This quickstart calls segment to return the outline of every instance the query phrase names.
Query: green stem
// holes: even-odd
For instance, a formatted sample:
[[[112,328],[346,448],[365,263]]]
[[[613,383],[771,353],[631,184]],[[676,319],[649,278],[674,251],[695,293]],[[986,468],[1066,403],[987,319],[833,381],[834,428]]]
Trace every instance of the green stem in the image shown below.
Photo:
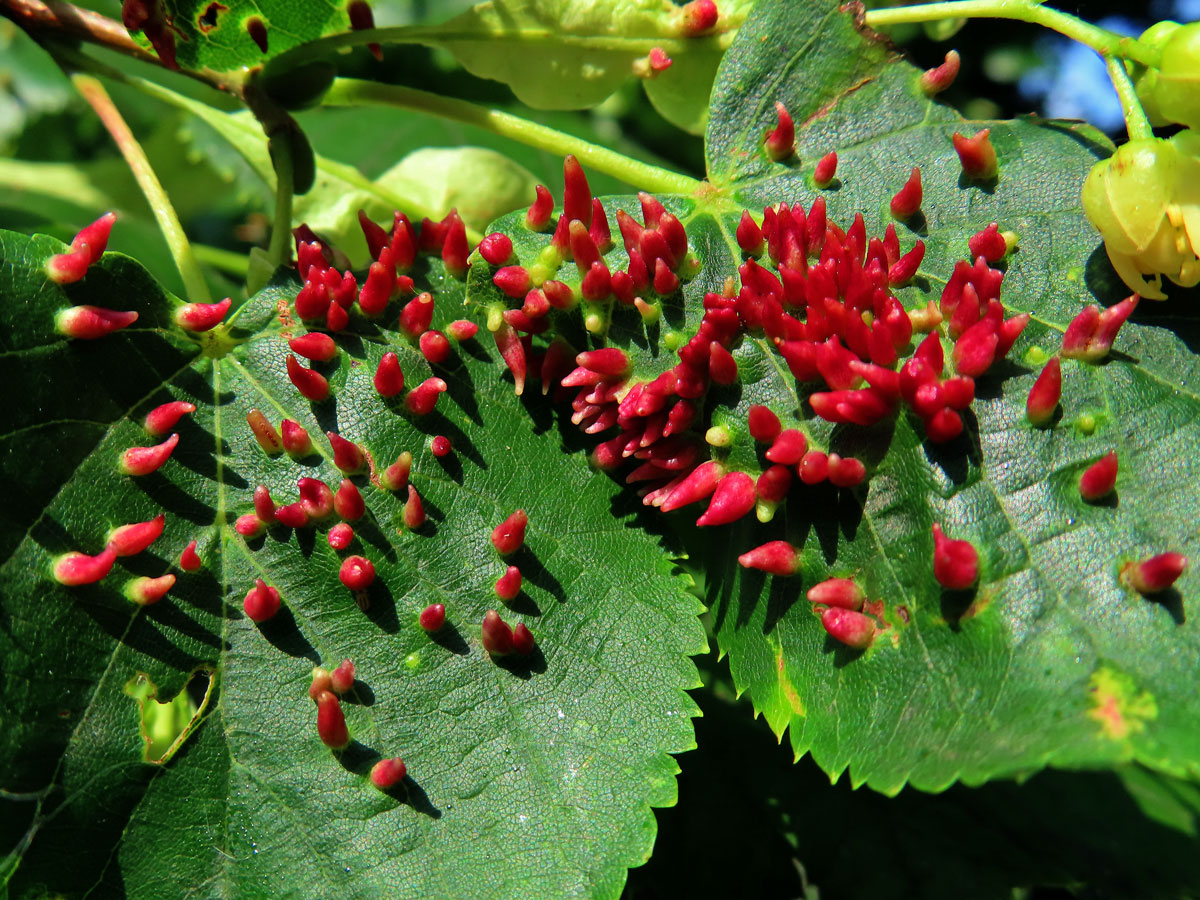
[[[194,302],[212,302],[209,290],[178,217],[168,197],[152,168],[142,148],[100,82],[91,76],[75,73],[70,76],[76,89],[92,107],[114,140],[130,168],[134,177],[147,200],[163,234],[182,279],[188,300]]]
[[[1106,65],[1109,76],[1120,100],[1128,134],[1130,139],[1144,139],[1153,137],[1153,129],[1137,95],[1135,87],[1124,65],[1119,59],[1107,58]]]
[[[1127,58],[1147,66],[1157,66],[1158,55],[1134,38],[1116,34],[1091,24],[1071,15],[1030,0],[947,0],[949,1],[870,10],[865,13],[865,23],[873,28],[958,18],[1000,18],[1017,20],[1039,25],[1058,32],[1094,50],[1104,57]]]
[[[586,166],[643,189],[657,192],[694,194],[704,183],[688,176],[635,160],[615,151],[502,111],[406,87],[340,78],[335,80],[324,100],[325,105],[381,105],[423,112],[482,128],[493,133],[559,156],[573,154]]]
[[[193,243],[192,248],[195,255],[199,261],[213,268],[237,277],[244,277],[248,274],[250,267],[249,257],[235,251],[203,244]]]
[[[293,163],[290,140],[282,138],[269,144],[273,150],[271,156],[276,176],[275,203],[274,215],[268,253],[269,262],[275,267],[286,264],[290,259],[292,235],[291,230],[293,191]]]

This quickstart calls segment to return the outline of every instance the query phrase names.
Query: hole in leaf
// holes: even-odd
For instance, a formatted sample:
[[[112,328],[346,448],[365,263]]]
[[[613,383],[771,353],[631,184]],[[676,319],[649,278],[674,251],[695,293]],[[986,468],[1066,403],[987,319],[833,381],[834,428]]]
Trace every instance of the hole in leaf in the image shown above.
[[[228,11],[229,7],[214,0],[214,2],[209,3],[201,15],[197,18],[197,23],[202,33],[207,34],[218,26],[218,20],[221,13]]]
[[[202,669],[195,672],[181,691],[176,696],[165,701],[159,701],[157,696],[158,688],[145,673],[140,673],[125,684],[125,693],[138,703],[140,711],[140,729],[144,743],[143,757],[147,763],[163,764],[171,758],[198,724],[206,710],[212,695],[215,681],[210,670]]]

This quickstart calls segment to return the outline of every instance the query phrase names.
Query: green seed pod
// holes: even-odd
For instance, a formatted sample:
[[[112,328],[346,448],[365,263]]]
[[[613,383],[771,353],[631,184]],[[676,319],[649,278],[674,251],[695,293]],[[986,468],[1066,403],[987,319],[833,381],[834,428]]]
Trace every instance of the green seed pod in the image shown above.
[[[1173,30],[1163,47],[1154,93],[1156,104],[1161,115],[1169,121],[1195,128],[1200,126],[1200,23],[1192,23]]]
[[[1139,99],[1153,127],[1163,127],[1171,122],[1161,112],[1157,97],[1159,86],[1159,69],[1138,66],[1135,75],[1135,84]],[[1181,27],[1179,23],[1167,19],[1156,23],[1145,30],[1137,41],[1160,54],[1168,41],[1177,29]]]

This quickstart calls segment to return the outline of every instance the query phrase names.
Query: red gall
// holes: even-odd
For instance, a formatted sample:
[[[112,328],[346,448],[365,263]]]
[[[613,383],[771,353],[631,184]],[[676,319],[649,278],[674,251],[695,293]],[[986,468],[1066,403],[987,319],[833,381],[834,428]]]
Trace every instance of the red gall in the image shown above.
[[[472,339],[478,331],[478,325],[468,320],[457,320],[450,323],[446,329],[448,336],[455,341],[462,342]]]
[[[754,508],[756,496],[754,479],[744,472],[736,471],[725,475],[718,483],[706,511],[696,521],[697,526],[716,526],[728,524],[740,518]]]
[[[113,224],[116,219],[115,213],[109,212],[81,230],[73,238],[68,252],[53,256],[46,262],[45,271],[51,281],[60,284],[73,283],[83,279],[89,266],[98,261],[106,248]]]
[[[234,530],[240,535],[249,540],[258,537],[265,531],[266,525],[255,513],[248,513],[238,517],[235,521],[234,526]]]
[[[310,434],[299,423],[289,419],[283,419],[281,425],[281,443],[285,451],[293,458],[298,459],[306,457],[312,454],[314,449]]]
[[[822,626],[831,637],[843,644],[856,649],[865,649],[871,646],[877,631],[876,621],[872,617],[853,610],[836,607],[827,607],[821,611],[820,617]]]
[[[823,189],[828,187],[834,180],[836,173],[838,161],[837,153],[832,151],[820,159],[815,167],[813,176],[815,185],[819,188]]]
[[[60,311],[55,317],[55,328],[57,332],[71,338],[86,340],[94,340],[131,325],[138,319],[138,313],[134,311],[123,312],[95,306],[84,305],[73,307]]]
[[[172,317],[175,324],[185,330],[198,333],[209,331],[221,322],[227,313],[232,303],[231,298],[226,298],[217,303],[190,303],[179,306],[174,310]]]
[[[276,521],[285,527],[296,529],[303,528],[309,524],[309,516],[302,502],[298,502],[278,507],[276,511]]]
[[[500,266],[506,265],[513,258],[513,247],[511,239],[505,234],[501,232],[494,232],[485,236],[477,247],[482,258],[491,265]]]
[[[258,485],[253,492],[253,501],[257,517],[265,524],[269,524],[275,521],[275,515],[276,505],[270,495],[267,485]]]
[[[528,519],[527,513],[523,509],[519,509],[514,512],[501,523],[495,527],[491,535],[491,543],[501,555],[510,555],[520,549],[524,542]]]
[[[522,656],[527,656],[532,653],[535,645],[535,640],[533,634],[524,623],[518,623],[513,629],[512,646],[515,653]]]
[[[300,477],[297,482],[301,506],[309,520],[317,520],[325,518],[332,514],[334,506],[334,492],[324,481],[309,477]],[[277,508],[275,517],[279,518],[279,512]]]
[[[160,444],[150,447],[133,447],[123,451],[118,460],[118,469],[122,474],[137,477],[148,475],[156,471],[163,466],[171,455],[178,443],[179,437],[177,433],[173,433]]]
[[[197,541],[192,539],[180,554],[179,565],[182,570],[186,572],[191,572],[198,571],[202,566],[202,561],[197,552]]]
[[[399,326],[410,338],[419,339],[420,335],[430,329],[434,307],[434,299],[432,294],[428,292],[423,292],[412,299],[402,308],[399,319]]]
[[[518,334],[508,323],[503,323],[492,333],[497,348],[514,379],[515,394],[519,396],[523,393],[527,371],[527,364],[525,350]]]
[[[783,539],[769,542],[744,553],[738,557],[738,562],[742,567],[756,569],[778,576],[785,577],[794,575],[799,569],[801,564],[800,550]]]
[[[346,523],[338,523],[331,527],[327,535],[327,540],[330,547],[336,551],[341,551],[349,548],[353,541],[354,537],[354,532],[353,527]]]
[[[447,383],[439,377],[431,377],[420,384],[406,395],[404,403],[407,410],[414,415],[422,416],[431,413],[436,405],[439,395],[447,390]]]
[[[690,504],[707,498],[713,494],[725,473],[724,467],[716,460],[709,460],[699,465],[680,482],[661,503],[660,508],[663,512],[670,512]]]
[[[767,132],[764,139],[764,147],[771,160],[781,162],[793,156],[795,149],[795,131],[792,118],[783,103],[776,101],[775,106],[777,117],[777,123],[775,128]]]
[[[400,757],[379,760],[372,768],[369,777],[372,785],[382,791],[390,790],[403,781],[407,773],[406,765]]]
[[[498,612],[494,609],[487,611],[483,619],[481,629],[481,639],[484,650],[493,657],[503,656],[507,655],[513,651],[513,632],[510,626],[502,620]]]
[[[294,355],[288,354],[286,361],[286,367],[288,378],[302,395],[307,399],[313,402],[321,402],[328,398],[330,389],[327,379],[319,373],[300,364]]]
[[[522,576],[518,567],[510,565],[502,576],[495,582],[494,589],[496,594],[501,600],[508,602],[516,598],[521,591],[522,581]]]
[[[430,452],[437,458],[442,458],[450,454],[453,448],[450,439],[443,435],[435,435],[430,442]]]
[[[331,676],[328,670],[320,666],[315,666],[312,671],[309,693],[310,699],[316,701],[322,693],[332,690]]]
[[[949,590],[966,590],[977,582],[979,575],[979,566],[978,553],[969,541],[952,539],[946,536],[939,525],[935,523],[932,527],[934,542],[934,550],[933,569],[935,578],[941,586]]]
[[[574,155],[568,154],[564,159],[564,180],[563,213],[568,222],[579,219],[587,229],[591,226],[593,209],[592,196],[586,176],[580,163]]]
[[[805,596],[810,602],[836,608],[855,610],[861,610],[865,597],[865,593],[853,580],[844,578],[829,578],[811,587]]]
[[[373,382],[376,390],[382,397],[392,397],[401,393],[404,388],[404,376],[396,353],[389,351],[383,354],[375,372]]]
[[[380,485],[385,489],[393,492],[405,489],[408,485],[408,481],[413,457],[409,451],[404,451],[399,454],[396,462],[387,467],[380,476]]]
[[[74,551],[61,555],[55,559],[52,568],[53,577],[61,584],[67,586],[77,586],[95,583],[106,577],[111,570],[117,556],[116,550],[108,546],[104,551],[94,556],[89,556],[80,552]]]
[[[335,750],[341,750],[349,744],[350,738],[340,700],[332,691],[324,691],[318,695],[316,700],[317,706],[317,729],[319,738],[328,747]]]
[[[1142,561],[1125,563],[1120,572],[1120,577],[1128,585],[1144,595],[1156,594],[1169,589],[1188,567],[1188,557],[1176,552],[1169,552],[1154,556]]]
[[[427,632],[432,633],[439,631],[445,624],[446,617],[445,606],[439,602],[428,606],[420,613],[418,621],[421,628]]]
[[[1114,489],[1118,471],[1118,458],[1115,451],[1110,451],[1089,467],[1080,475],[1079,488],[1082,499],[1089,502],[1097,502],[1111,494]]]
[[[144,522],[128,524],[113,529],[108,535],[107,546],[115,551],[118,557],[133,556],[146,550],[163,532],[165,524],[165,515],[159,514],[152,519]]]
[[[1062,382],[1060,359],[1055,355],[1049,359],[1030,390],[1026,403],[1027,418],[1033,426],[1041,427],[1052,423],[1061,397]]]
[[[445,362],[449,356],[451,349],[448,339],[440,332],[433,329],[423,332],[419,339],[419,348],[421,353],[431,365],[438,365]]]
[[[156,407],[147,414],[142,425],[149,434],[159,436],[169,433],[177,424],[183,416],[195,412],[196,406],[190,402],[182,401],[172,401]]]
[[[131,601],[142,606],[151,605],[161,600],[175,584],[176,576],[170,573],[157,577],[142,576],[131,580],[125,585],[124,594]]]
[[[698,37],[711,31],[716,27],[718,20],[718,9],[714,0],[692,0],[678,9],[678,25],[680,33],[683,37]]]
[[[864,464],[858,459],[850,457],[842,457],[835,453],[829,453],[827,459],[827,477],[830,483],[837,487],[844,488],[855,487],[865,479],[866,473]]]
[[[289,347],[293,352],[310,360],[324,362],[333,359],[339,352],[336,344],[329,335],[319,332],[310,332],[294,338],[289,341]]]
[[[828,456],[823,452],[815,450],[809,450],[802,458],[797,467],[797,475],[804,484],[813,485],[824,482],[828,475]]]
[[[542,231],[549,225],[553,211],[554,205],[553,197],[547,187],[538,184],[535,189],[535,200],[526,213],[525,225],[532,231]]]
[[[357,486],[348,479],[343,479],[334,495],[334,509],[338,516],[346,521],[356,521],[365,514],[365,502]]]
[[[358,445],[331,431],[327,431],[326,436],[330,442],[333,453],[333,460],[335,467],[344,474],[352,474],[360,471],[366,467],[365,455]]]
[[[371,561],[361,556],[350,556],[343,561],[339,569],[339,579],[350,591],[364,591],[375,581],[375,568]]]
[[[990,129],[985,128],[968,138],[957,132],[952,136],[953,146],[959,157],[963,173],[968,177],[985,182],[995,179],[998,173],[998,162],[996,153],[990,140]]]
[[[914,217],[920,210],[923,197],[920,167],[913,167],[909,179],[899,191],[890,199],[890,211],[895,218],[902,221]]]
[[[945,54],[944,61],[941,65],[926,70],[920,77],[920,85],[923,92],[929,96],[935,95],[949,88],[956,78],[960,68],[961,61],[959,53],[952,49]]]
[[[246,419],[251,431],[257,442],[264,452],[271,456],[276,455],[282,451],[283,444],[279,434],[275,428],[262,412],[257,409],[251,409],[247,414]]]
[[[413,485],[408,484],[408,497],[404,506],[402,514],[403,524],[410,530],[415,530],[421,527],[427,518],[422,499]]]
[[[269,620],[277,614],[281,606],[281,601],[279,591],[273,587],[269,586],[260,578],[245,596],[243,606],[245,614],[254,622],[259,623]]]
[[[350,691],[353,687],[356,675],[356,667],[352,660],[346,658],[329,675],[329,689],[338,694],[344,694]]]
[[[443,262],[448,273],[457,278],[463,278],[470,266],[469,260],[470,250],[464,222],[456,210],[452,209],[449,215],[450,221],[441,253]]]

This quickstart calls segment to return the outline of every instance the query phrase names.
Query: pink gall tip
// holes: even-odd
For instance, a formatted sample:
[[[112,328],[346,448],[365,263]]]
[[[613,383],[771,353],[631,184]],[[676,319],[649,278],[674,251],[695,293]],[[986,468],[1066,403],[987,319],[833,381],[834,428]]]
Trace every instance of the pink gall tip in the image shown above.
[[[402,519],[406,528],[413,530],[420,528],[426,520],[426,513],[422,499],[413,485],[408,484],[408,496],[402,512]]]
[[[414,415],[422,416],[430,413],[435,408],[439,395],[447,390],[447,384],[443,379],[436,377],[431,377],[420,384],[405,396],[405,405],[408,411]]]
[[[173,433],[160,444],[150,447],[133,447],[123,451],[119,458],[118,469],[122,474],[137,477],[148,475],[156,471],[166,463],[179,441],[178,433]]]
[[[117,556],[116,551],[111,546],[95,556],[89,556],[80,552],[72,551],[57,557],[53,563],[52,572],[54,579],[64,586],[77,586],[97,583],[109,574]]]
[[[815,167],[813,176],[815,185],[821,189],[827,188],[834,180],[837,168],[838,158],[836,151],[832,151],[820,159]]]
[[[326,668],[319,666],[315,666],[312,671],[309,692],[310,699],[317,701],[322,693],[332,691],[332,684],[330,672]]]
[[[442,258],[447,272],[458,279],[464,277],[470,266],[469,260],[470,250],[465,228],[465,224],[456,211],[452,209],[451,214],[452,218],[442,249]]]
[[[447,437],[443,435],[435,435],[430,442],[430,450],[433,456],[437,458],[443,458],[450,454],[453,448],[451,440]]]
[[[755,257],[761,256],[766,246],[764,235],[762,230],[752,217],[748,210],[744,210],[736,230],[736,239],[739,247],[745,254]]]
[[[793,156],[795,151],[795,131],[792,118],[783,103],[776,101],[775,110],[777,114],[777,124],[775,128],[767,133],[764,139],[764,147],[768,155],[773,161],[781,162]]]
[[[1157,594],[1170,588],[1188,567],[1188,557],[1176,552],[1168,552],[1137,562],[1126,563],[1121,570],[1120,576],[1124,582],[1142,594],[1147,595]]]
[[[836,608],[861,611],[865,598],[865,594],[861,587],[851,579],[841,578],[830,578],[815,585],[807,591],[806,598],[812,603]]]
[[[513,652],[521,656],[528,656],[533,652],[535,645],[535,640],[533,634],[524,623],[519,623],[513,629],[513,636],[512,640],[513,648]]]
[[[483,619],[481,629],[481,639],[484,650],[493,657],[505,656],[513,652],[513,632],[510,626],[502,620],[497,610],[488,610]]]
[[[382,791],[389,791],[402,782],[406,776],[407,772],[406,765],[400,757],[379,760],[372,768],[369,777],[373,786]]]
[[[796,429],[786,429],[780,431],[765,454],[766,459],[772,462],[786,466],[793,466],[800,462],[807,450],[807,441],[803,433]]]
[[[511,601],[517,597],[521,590],[522,582],[522,576],[518,567],[510,565],[502,576],[495,582],[494,590],[498,598],[506,602]]]
[[[133,556],[146,550],[163,532],[165,524],[165,515],[159,514],[152,519],[144,522],[129,524],[117,527],[108,534],[107,547],[114,549],[118,557]]]
[[[1060,359],[1055,356],[1050,358],[1037,378],[1028,395],[1026,403],[1026,415],[1031,424],[1038,428],[1052,423],[1056,411],[1061,397],[1062,381]]]
[[[339,579],[350,591],[364,591],[375,581],[375,568],[371,561],[361,556],[351,556],[344,560],[339,569]]]
[[[196,406],[190,402],[182,401],[172,401],[154,408],[147,414],[143,422],[143,426],[148,433],[155,436],[159,436],[169,433],[177,424],[182,417],[195,412]]]
[[[830,453],[827,458],[827,477],[830,483],[839,488],[852,488],[862,483],[866,476],[865,465],[859,460],[852,457],[842,457],[834,453]]]
[[[921,172],[919,167],[913,167],[909,179],[891,199],[890,204],[890,210],[894,218],[902,221],[912,218],[920,211],[923,197],[923,191],[921,179]]]
[[[313,402],[321,402],[327,399],[330,393],[330,387],[326,378],[319,373],[300,364],[294,355],[288,354],[286,362],[286,367],[288,378],[302,395],[307,399]]]
[[[935,523],[932,527],[935,546],[934,551],[933,569],[935,578],[944,589],[957,591],[966,590],[975,584],[979,576],[979,564],[978,553],[972,544],[965,540],[955,540],[945,536],[940,526]]]
[[[815,450],[809,450],[802,458],[797,467],[797,474],[803,484],[814,485],[826,481],[828,476],[828,456],[823,452]]]
[[[138,313],[134,311],[123,312],[95,306],[84,305],[62,310],[55,316],[55,325],[56,331],[70,338],[85,340],[92,340],[100,338],[133,324],[138,318]]]
[[[191,540],[180,554],[179,565],[182,570],[186,572],[194,572],[199,570],[203,565],[202,561],[197,552],[197,540]]]
[[[281,423],[281,443],[283,448],[292,458],[299,459],[304,458],[312,454],[314,449],[311,437],[306,429],[294,420],[284,419]]]
[[[742,567],[760,570],[776,576],[785,577],[794,575],[800,569],[801,557],[798,549],[786,541],[776,540],[762,545],[738,556],[738,562]]]
[[[329,335],[319,332],[310,332],[289,340],[289,348],[298,355],[313,361],[325,362],[334,358],[339,353],[337,345]]]
[[[396,462],[387,467],[380,476],[380,484],[384,489],[395,492],[407,488],[412,462],[412,454],[408,451],[404,451],[399,454]]]
[[[945,54],[944,61],[941,65],[926,70],[920,77],[920,88],[928,96],[933,96],[949,88],[957,77],[961,63],[960,54],[955,50],[951,49]]]
[[[563,213],[568,222],[578,220],[584,225],[585,230],[590,228],[592,221],[593,207],[591,190],[581,164],[574,155],[568,154],[564,159],[564,180]]]
[[[680,35],[684,37],[699,37],[712,31],[717,25],[719,14],[718,9],[714,0],[692,0],[678,9]]]
[[[989,263],[999,262],[1008,253],[1008,246],[1004,236],[1000,233],[997,222],[992,222],[982,230],[971,236],[968,240],[968,246],[972,259],[982,257]]]
[[[354,539],[354,530],[352,526],[344,522],[341,522],[331,527],[327,535],[327,540],[331,548],[336,551],[342,551],[349,548]]]
[[[338,694],[344,694],[350,691],[353,687],[356,675],[356,667],[352,660],[347,658],[342,661],[329,675],[329,689]]]
[[[1098,502],[1111,494],[1115,487],[1119,464],[1117,455],[1115,451],[1110,451],[1086,469],[1080,476],[1079,487],[1081,498],[1089,502]]]
[[[190,303],[177,307],[173,313],[173,320],[176,325],[185,330],[198,333],[209,331],[222,321],[230,308],[232,302],[231,298],[226,298],[218,303]]]
[[[463,342],[471,339],[477,334],[479,326],[474,322],[467,320],[455,320],[446,327],[446,331],[449,337],[458,342]]]
[[[517,551],[523,545],[528,519],[527,513],[523,509],[519,509],[514,512],[501,523],[495,527],[491,535],[491,543],[501,555],[509,555]]]
[[[421,612],[418,619],[420,627],[425,631],[429,633],[433,633],[438,631],[444,626],[446,619],[446,613],[444,604],[436,603],[428,606]]]
[[[359,520],[365,514],[365,502],[357,486],[348,479],[343,479],[334,495],[334,510],[339,517],[347,522]]]
[[[246,421],[256,441],[264,452],[270,456],[278,455],[283,449],[283,442],[278,432],[273,425],[259,409],[252,409],[247,413]]]
[[[736,471],[726,475],[718,482],[707,510],[696,521],[697,526],[716,526],[728,524],[739,519],[754,508],[756,497],[755,482],[747,473]]]
[[[167,574],[157,577],[142,576],[131,580],[125,585],[124,592],[127,599],[141,606],[151,605],[161,600],[175,584],[177,577],[173,574]]]
[[[952,137],[953,146],[959,157],[963,173],[969,178],[985,182],[993,180],[998,175],[998,162],[995,150],[990,140],[990,129],[985,128],[968,138],[957,132]]]
[[[821,623],[827,633],[836,640],[845,645],[860,650],[870,647],[874,640],[877,630],[876,622],[872,617],[853,610],[836,607],[827,607],[820,613]]]
[[[320,740],[328,747],[335,750],[343,749],[349,744],[350,738],[344,715],[339,698],[330,691],[324,691],[317,696],[317,730]]]
[[[333,453],[333,461],[336,468],[344,474],[352,474],[363,470],[366,465],[365,455],[358,445],[331,431],[326,431],[326,437],[330,442]]]
[[[384,397],[392,397],[401,393],[404,388],[404,376],[396,353],[389,351],[383,354],[377,367],[373,381],[377,393]]]
[[[248,618],[257,623],[262,623],[274,617],[279,611],[281,607],[281,599],[278,590],[268,585],[260,578],[245,596],[243,605],[244,611]]]
[[[493,336],[497,349],[509,370],[513,374],[515,394],[519,396],[523,393],[527,372],[527,362],[524,346],[519,336],[513,327],[506,323],[502,323],[500,327],[493,332]]]
[[[275,521],[275,515],[276,505],[270,495],[267,485],[258,485],[253,492],[253,501],[257,517],[265,524],[269,524]]]

